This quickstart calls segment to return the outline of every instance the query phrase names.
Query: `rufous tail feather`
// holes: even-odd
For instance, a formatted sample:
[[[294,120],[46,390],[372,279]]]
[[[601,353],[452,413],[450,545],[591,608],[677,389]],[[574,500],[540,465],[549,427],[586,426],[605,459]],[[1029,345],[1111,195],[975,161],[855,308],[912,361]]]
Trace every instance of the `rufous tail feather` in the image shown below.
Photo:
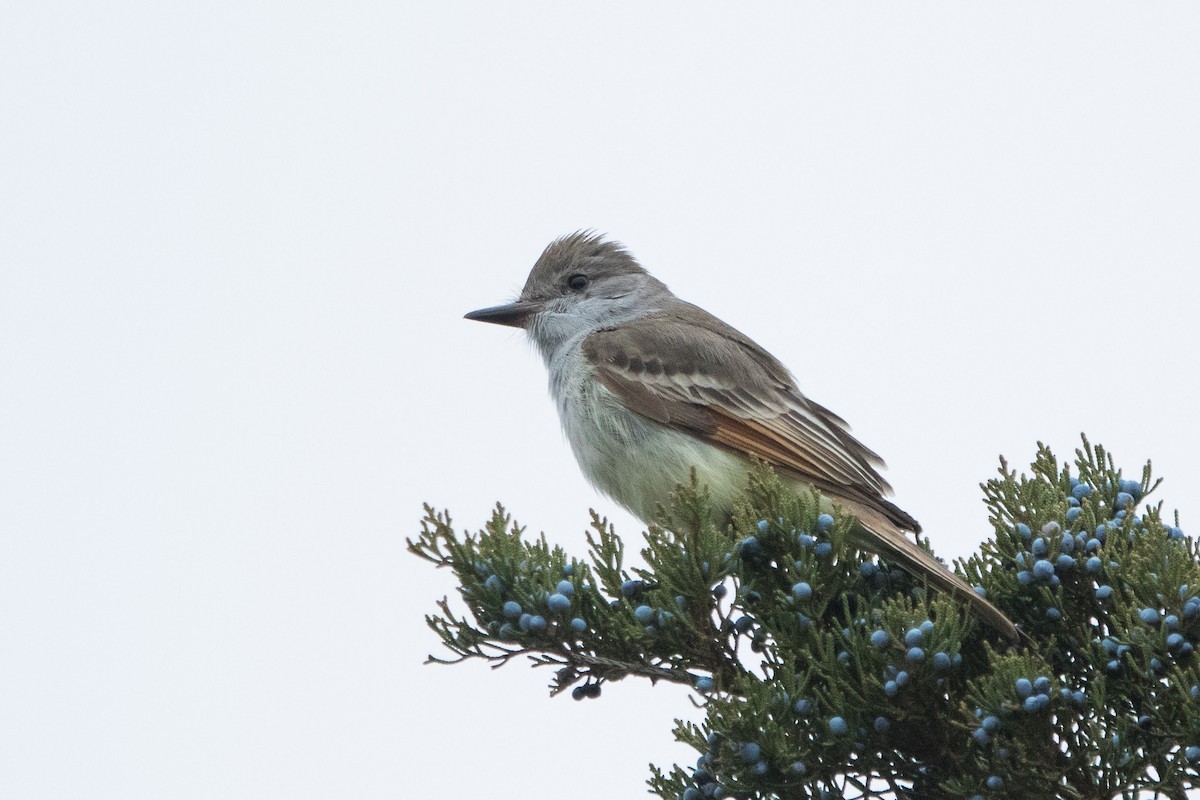
[[[926,580],[936,588],[964,602],[976,617],[1002,633],[1017,644],[1028,640],[1007,616],[914,542],[906,533],[881,514],[868,508],[853,508],[858,523],[853,535],[859,544],[868,550],[875,552],[909,572],[915,577]]]

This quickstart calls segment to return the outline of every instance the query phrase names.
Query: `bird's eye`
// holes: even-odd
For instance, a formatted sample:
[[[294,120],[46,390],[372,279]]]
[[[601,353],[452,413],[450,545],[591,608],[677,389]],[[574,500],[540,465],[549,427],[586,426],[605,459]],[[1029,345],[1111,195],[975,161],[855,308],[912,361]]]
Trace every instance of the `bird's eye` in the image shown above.
[[[568,278],[567,283],[569,288],[575,291],[581,291],[587,287],[588,283],[588,277],[582,274],[573,274]]]

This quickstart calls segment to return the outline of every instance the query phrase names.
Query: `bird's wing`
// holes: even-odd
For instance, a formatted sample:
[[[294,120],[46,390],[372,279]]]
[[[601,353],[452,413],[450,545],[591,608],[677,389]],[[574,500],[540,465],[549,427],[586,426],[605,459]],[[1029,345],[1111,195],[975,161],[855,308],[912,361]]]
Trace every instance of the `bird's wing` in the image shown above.
[[[635,412],[730,450],[756,456],[808,483],[831,497],[874,508],[904,529],[920,531],[916,521],[885,499],[891,488],[877,471],[883,460],[851,436],[844,420],[803,395],[783,365],[749,338],[693,305],[683,312],[662,311],[619,326],[594,332],[583,341],[583,352],[597,379]]]

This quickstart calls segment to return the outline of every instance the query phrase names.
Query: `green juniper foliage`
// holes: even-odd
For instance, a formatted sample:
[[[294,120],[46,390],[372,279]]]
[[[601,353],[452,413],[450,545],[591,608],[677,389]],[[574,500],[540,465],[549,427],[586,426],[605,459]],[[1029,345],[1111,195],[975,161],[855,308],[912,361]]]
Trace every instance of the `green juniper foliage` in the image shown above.
[[[411,552],[455,572],[469,615],[457,617],[445,599],[427,620],[453,657],[439,662],[481,658],[499,665],[522,653],[556,669],[551,694],[570,689],[575,699],[597,698],[603,685],[633,675],[692,686],[706,713],[702,726],[679,721],[674,736],[699,751],[695,767],[651,768],[650,790],[666,800],[717,798],[1183,798],[1200,779],[1200,575],[1196,543],[1143,502],[1152,489],[1149,464],[1133,480],[1123,476],[1104,449],[1084,442],[1072,469],[1041,445],[1028,477],[1002,463],[999,476],[983,486],[995,533],[978,555],[956,565],[960,573],[1029,634],[1027,646],[1015,650],[949,600],[846,541],[851,519],[819,514],[813,497],[788,490],[765,466],[755,469],[731,522],[711,514],[704,486],[680,487],[646,535],[645,569],[624,565],[624,545],[605,521],[593,514],[587,560],[575,559],[542,539],[528,540],[501,507],[478,535],[457,535],[448,515],[428,509],[420,536],[408,542]]]

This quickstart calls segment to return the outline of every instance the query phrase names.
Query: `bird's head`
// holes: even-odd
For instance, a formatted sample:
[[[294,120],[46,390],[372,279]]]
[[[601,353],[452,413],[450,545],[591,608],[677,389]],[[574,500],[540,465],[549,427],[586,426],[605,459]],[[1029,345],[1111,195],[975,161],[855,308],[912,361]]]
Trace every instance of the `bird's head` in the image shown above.
[[[545,353],[578,333],[584,333],[627,320],[655,310],[659,298],[671,295],[666,286],[651,276],[623,246],[591,231],[581,231],[560,238],[548,245],[535,264],[517,300],[512,303],[471,312],[465,318],[525,329]]]

